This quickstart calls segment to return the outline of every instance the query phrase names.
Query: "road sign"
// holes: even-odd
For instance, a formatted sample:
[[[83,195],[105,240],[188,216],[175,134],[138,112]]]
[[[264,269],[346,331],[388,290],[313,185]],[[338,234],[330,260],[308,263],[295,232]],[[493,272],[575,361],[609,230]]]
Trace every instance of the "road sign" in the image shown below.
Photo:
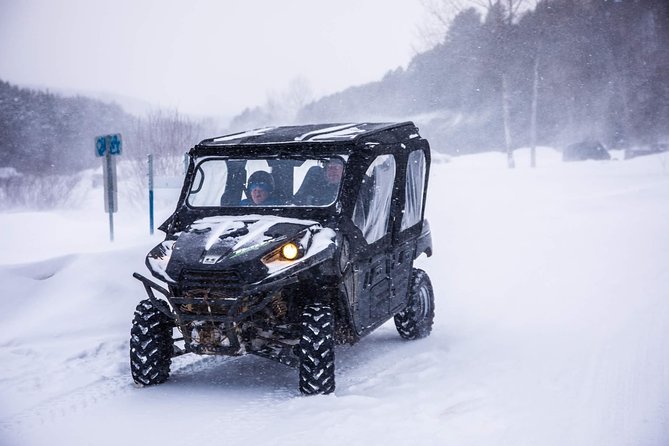
[[[111,155],[120,155],[121,153],[122,143],[121,134],[112,134],[114,135],[109,135],[109,150]]]
[[[120,155],[122,150],[122,139],[121,134],[111,134],[109,135],[103,135],[95,137],[95,150],[96,156],[100,157],[104,156],[108,153],[111,155]]]
[[[101,157],[105,155],[106,151],[106,137],[104,136],[97,136],[95,140],[95,150],[96,156]]]
[[[117,212],[118,208],[118,198],[115,156],[121,154],[122,144],[121,134],[110,134],[95,137],[95,154],[99,157],[103,157],[104,196],[105,211],[109,214],[110,241],[114,241],[114,234],[113,213]]]

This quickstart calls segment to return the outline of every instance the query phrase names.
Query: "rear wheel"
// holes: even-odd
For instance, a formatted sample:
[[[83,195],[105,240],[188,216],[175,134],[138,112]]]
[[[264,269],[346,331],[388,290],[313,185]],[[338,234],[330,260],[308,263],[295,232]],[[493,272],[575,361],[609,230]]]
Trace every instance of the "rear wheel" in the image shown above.
[[[412,279],[408,295],[408,303],[406,308],[395,315],[394,319],[397,330],[402,338],[412,340],[427,337],[431,332],[434,319],[434,297],[432,285],[428,275],[422,270],[413,268]]]
[[[334,318],[332,310],[328,305],[309,305],[303,311],[301,321],[301,338],[299,344],[299,389],[304,395],[327,394],[335,391],[335,361]]]
[[[145,386],[159,384],[165,382],[169,376],[174,347],[172,332],[174,325],[173,321],[156,307],[147,299],[140,302],[136,308],[131,331],[130,348],[130,361],[132,377],[135,383]]]

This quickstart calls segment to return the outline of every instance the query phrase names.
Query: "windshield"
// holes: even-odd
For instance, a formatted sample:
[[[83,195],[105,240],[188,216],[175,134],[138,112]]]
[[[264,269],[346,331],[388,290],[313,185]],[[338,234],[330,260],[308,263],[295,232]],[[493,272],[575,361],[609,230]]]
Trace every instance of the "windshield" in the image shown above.
[[[272,207],[278,206],[295,207],[330,206],[337,198],[346,163],[346,156],[333,156],[317,158],[293,158],[237,159],[213,157],[197,160],[195,174],[187,199],[189,205],[195,207]]]

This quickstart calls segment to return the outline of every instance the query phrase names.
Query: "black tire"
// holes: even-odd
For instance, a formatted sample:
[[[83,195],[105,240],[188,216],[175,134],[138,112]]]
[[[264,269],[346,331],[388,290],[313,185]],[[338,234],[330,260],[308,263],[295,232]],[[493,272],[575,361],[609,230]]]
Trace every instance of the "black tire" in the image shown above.
[[[299,388],[302,394],[308,395],[332,393],[335,389],[335,343],[334,336],[335,326],[333,313],[329,305],[308,305],[302,313],[301,326],[302,335],[299,344]]]
[[[174,322],[166,315],[154,306],[151,300],[147,299],[140,302],[135,310],[130,342],[130,363],[132,376],[135,383],[144,386],[159,384],[164,382],[168,379],[170,372],[171,360],[174,350],[174,343],[172,333]]]
[[[413,269],[411,282],[408,294],[408,298],[407,307],[403,310],[395,315],[394,319],[397,330],[402,338],[410,340],[418,339],[426,337],[431,333],[434,319],[434,310],[435,306],[433,289],[428,275],[423,270],[417,269]]]

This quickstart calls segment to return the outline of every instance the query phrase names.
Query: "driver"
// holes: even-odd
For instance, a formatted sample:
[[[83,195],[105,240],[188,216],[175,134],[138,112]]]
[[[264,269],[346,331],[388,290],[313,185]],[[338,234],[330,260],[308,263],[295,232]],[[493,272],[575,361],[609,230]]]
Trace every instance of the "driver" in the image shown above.
[[[247,198],[241,201],[240,205],[245,206],[251,206],[270,205],[275,204],[275,200],[271,197],[274,190],[274,180],[271,174],[265,171],[255,171],[249,178],[247,185],[246,192]]]

